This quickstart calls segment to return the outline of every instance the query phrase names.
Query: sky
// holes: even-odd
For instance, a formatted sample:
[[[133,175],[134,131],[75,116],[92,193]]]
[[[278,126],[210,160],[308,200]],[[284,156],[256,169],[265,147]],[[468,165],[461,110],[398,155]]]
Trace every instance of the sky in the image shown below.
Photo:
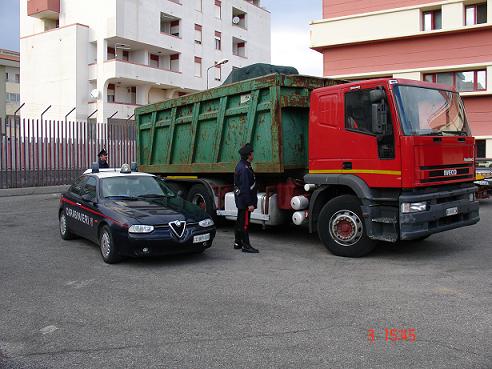
[[[309,49],[309,21],[321,19],[322,0],[262,0],[262,5],[271,12],[272,64],[280,65],[293,66],[297,68],[301,74],[322,76],[322,57],[320,53]],[[19,2],[24,0],[0,0],[0,48],[19,51]]]

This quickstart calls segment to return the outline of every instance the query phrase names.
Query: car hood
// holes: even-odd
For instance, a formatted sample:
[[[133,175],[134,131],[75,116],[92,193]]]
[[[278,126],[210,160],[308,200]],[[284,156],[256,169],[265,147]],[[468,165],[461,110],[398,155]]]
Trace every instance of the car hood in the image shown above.
[[[170,197],[168,198],[129,200],[106,200],[105,206],[115,212],[127,218],[132,218],[141,224],[153,225],[166,224],[175,220],[186,221],[187,223],[199,221],[209,217],[205,212],[198,207],[186,201],[180,197]]]

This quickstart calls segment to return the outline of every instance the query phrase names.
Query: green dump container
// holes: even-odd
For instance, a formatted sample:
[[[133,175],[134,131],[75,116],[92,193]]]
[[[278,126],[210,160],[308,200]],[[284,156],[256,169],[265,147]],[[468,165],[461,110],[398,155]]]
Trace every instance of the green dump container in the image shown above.
[[[257,173],[280,173],[292,169],[303,169],[307,167],[308,148],[307,144],[308,136],[309,103],[310,93],[313,89],[338,83],[337,81],[307,76],[272,74],[219,87],[136,109],[137,135],[137,158],[140,170],[151,173],[171,175],[176,174],[232,173],[239,158],[238,149],[248,141],[253,145],[255,152],[254,168]]]

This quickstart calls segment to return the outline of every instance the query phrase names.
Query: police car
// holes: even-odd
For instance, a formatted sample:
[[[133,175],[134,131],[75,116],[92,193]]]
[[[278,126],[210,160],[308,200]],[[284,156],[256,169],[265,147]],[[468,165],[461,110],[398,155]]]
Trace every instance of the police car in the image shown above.
[[[216,233],[214,223],[207,213],[197,206],[183,199],[171,190],[161,178],[150,174],[138,172],[127,164],[123,165],[121,169],[99,169],[95,163],[92,170],[88,170],[79,178],[72,185],[60,198],[59,217],[60,236],[65,240],[78,236],[85,238],[98,244],[103,260],[107,263],[117,263],[125,256],[164,255],[182,253],[200,253],[211,246]]]

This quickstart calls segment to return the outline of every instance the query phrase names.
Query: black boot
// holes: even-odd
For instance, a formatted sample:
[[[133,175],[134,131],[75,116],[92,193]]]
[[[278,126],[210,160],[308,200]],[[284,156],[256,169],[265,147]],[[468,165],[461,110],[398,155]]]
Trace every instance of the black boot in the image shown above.
[[[246,244],[242,246],[242,252],[251,253],[259,253],[259,250],[254,248],[250,245],[248,244]]]
[[[241,240],[241,233],[237,231],[235,231],[235,239],[233,248],[236,249],[241,249],[242,247],[243,242]]]

